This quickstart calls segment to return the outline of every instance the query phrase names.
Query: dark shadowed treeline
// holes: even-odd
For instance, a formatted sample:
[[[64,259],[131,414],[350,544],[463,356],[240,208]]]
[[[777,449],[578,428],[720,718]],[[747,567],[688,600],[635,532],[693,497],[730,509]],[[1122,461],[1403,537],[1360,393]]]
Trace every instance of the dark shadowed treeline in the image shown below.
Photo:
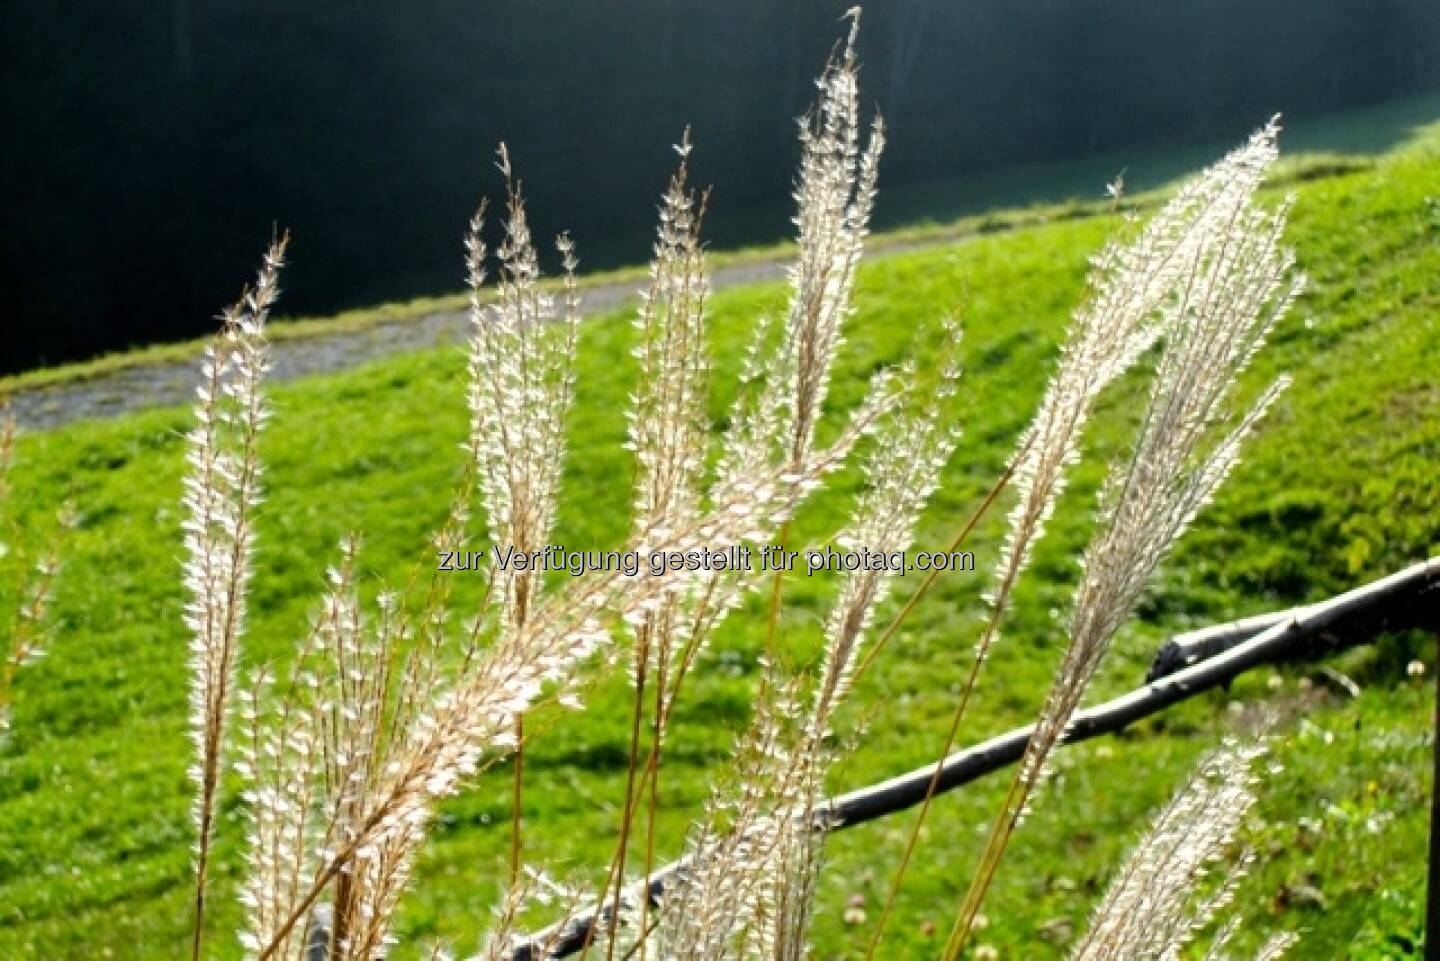
[[[684,124],[694,125],[697,179],[715,185],[712,241],[727,244],[773,239],[786,225],[795,117],[811,96],[810,80],[843,27],[835,21],[850,0],[677,0],[376,3],[326,0],[85,0],[64,4],[9,3],[0,12],[0,122],[5,132],[0,184],[6,217],[0,256],[6,275],[4,372],[202,332],[238,280],[249,274],[275,223],[295,232],[285,311],[314,313],[459,287],[461,229],[481,192],[494,192],[493,147],[507,140],[542,235],[571,227],[587,267],[642,259],[655,203]],[[869,5],[862,38],[865,96],[885,112],[893,140],[884,165],[885,185],[916,183],[1023,162],[1069,158],[1129,144],[1239,135],[1278,110],[1300,114],[1359,104],[1440,85],[1440,4],[1430,0],[1197,0],[1180,4],[1123,0],[887,0]]]

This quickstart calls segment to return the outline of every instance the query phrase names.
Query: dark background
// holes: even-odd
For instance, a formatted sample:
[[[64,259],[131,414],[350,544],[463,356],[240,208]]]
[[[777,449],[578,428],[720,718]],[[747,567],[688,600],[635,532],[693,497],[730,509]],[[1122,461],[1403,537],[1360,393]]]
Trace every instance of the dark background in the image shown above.
[[[311,314],[460,287],[460,233],[480,193],[497,189],[492,150],[504,138],[525,183],[540,236],[572,228],[587,268],[640,261],[646,253],[655,198],[674,159],[670,148],[687,122],[695,127],[697,179],[715,185],[711,239],[717,246],[773,239],[787,229],[796,117],[812,96],[811,80],[845,27],[836,22],[849,0],[518,0],[382,3],[327,0],[101,0],[54,3],[7,1],[0,12],[0,105],[5,344],[0,372],[90,356],[108,349],[199,335],[251,271],[275,223],[294,232],[284,305],[289,314]],[[864,97],[883,110],[891,130],[883,183],[915,184],[1018,163],[1080,157],[1121,146],[1240,136],[1278,110],[1298,114],[1362,104],[1440,85],[1440,1],[1420,0],[879,0],[866,9],[861,46]]]

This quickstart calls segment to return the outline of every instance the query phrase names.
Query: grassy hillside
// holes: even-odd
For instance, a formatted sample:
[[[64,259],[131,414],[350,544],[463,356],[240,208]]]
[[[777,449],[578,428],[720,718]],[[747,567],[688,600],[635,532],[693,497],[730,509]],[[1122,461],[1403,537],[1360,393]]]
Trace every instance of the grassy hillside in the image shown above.
[[[72,496],[83,510],[56,603],[61,632],[49,656],[20,677],[13,733],[0,754],[0,958],[161,958],[183,953],[189,908],[185,639],[180,623],[178,500],[187,412],[173,409],[24,438],[8,509],[42,538],[61,499]],[[1292,237],[1313,285],[1246,380],[1251,388],[1288,369],[1296,381],[1254,441],[1248,458],[1182,545],[1117,648],[1097,695],[1132,685],[1166,632],[1327,595],[1440,550],[1440,130],[1376,163],[1299,182]],[[1296,957],[1418,958],[1432,688],[1403,670],[1416,655],[1435,667],[1429,643],[1407,636],[1335,662],[1364,688],[1355,700],[1335,694],[1303,665],[1251,677],[1113,738],[1064,752],[1056,781],[1025,825],[992,894],[980,938],[1007,958],[1051,957],[1077,928],[1146,815],[1221,734],[1276,712],[1281,733],[1253,841],[1264,857],[1237,904],[1255,919],[1251,942],[1282,926],[1306,932]],[[300,633],[341,534],[365,532],[364,564],[378,576],[399,582],[417,561],[458,471],[464,424],[461,357],[444,350],[279,388],[264,453],[270,467],[254,586],[251,660],[284,657]],[[955,309],[966,322],[963,438],[916,546],[941,544],[992,480],[1037,400],[1090,255],[1115,225],[1104,217],[1067,221],[871,261],[865,271],[832,406],[853,404],[868,371],[935,342],[939,314]],[[858,750],[836,775],[836,788],[863,784],[933,759],[979,620],[981,575],[948,575],[854,694]],[[561,873],[598,871],[619,817],[626,735],[624,684],[597,684],[582,715],[551,719],[529,758],[528,843],[534,856]],[[1030,718],[1059,652],[1058,632],[1097,484],[1132,407],[1121,384],[1091,430],[1090,447],[987,670],[967,742]],[[619,446],[631,374],[627,315],[586,323],[559,541],[577,548],[613,544],[627,528],[630,466]],[[510,809],[503,770],[445,808],[401,925],[407,945],[438,933],[470,947],[494,896]],[[754,606],[733,617],[697,679],[674,732],[663,783],[668,854],[703,796],[707,770],[723,761],[746,716],[761,628]],[[1001,784],[992,780],[938,803],[887,944],[886,957],[930,958],[949,923]],[[845,957],[869,929],[908,824],[898,817],[837,836],[823,883],[817,958]],[[783,302],[777,285],[731,291],[715,299],[717,419],[730,398],[740,343],[753,315]],[[798,661],[812,648],[829,585],[801,578],[789,586],[783,638]],[[796,525],[800,539],[822,540],[839,524],[857,482],[847,474]],[[982,572],[996,551],[999,511],[975,541]],[[222,895],[215,930],[234,928],[236,908]],[[222,847],[222,893],[233,878],[236,850]],[[232,800],[221,829],[234,839],[241,812]],[[211,942],[226,957],[238,952],[223,932]]]

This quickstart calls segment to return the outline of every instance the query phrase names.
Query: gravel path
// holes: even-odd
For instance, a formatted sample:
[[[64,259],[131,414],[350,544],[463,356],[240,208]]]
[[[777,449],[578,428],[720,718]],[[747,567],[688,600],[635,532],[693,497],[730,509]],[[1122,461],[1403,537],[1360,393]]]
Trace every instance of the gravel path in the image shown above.
[[[21,430],[43,430],[82,420],[115,417],[138,410],[188,403],[193,397],[197,366],[194,358],[146,363],[81,380],[18,391],[9,398],[10,410]],[[385,356],[457,343],[464,337],[469,319],[463,311],[442,311],[401,320],[382,322],[370,328],[281,340],[272,344],[272,380],[281,381],[347,369]],[[711,270],[712,287],[717,290],[783,278],[788,260],[773,258],[724,266]],[[584,315],[590,316],[613,312],[635,297],[640,280],[591,284],[582,289]],[[873,254],[892,254],[950,243],[956,236],[873,245]]]

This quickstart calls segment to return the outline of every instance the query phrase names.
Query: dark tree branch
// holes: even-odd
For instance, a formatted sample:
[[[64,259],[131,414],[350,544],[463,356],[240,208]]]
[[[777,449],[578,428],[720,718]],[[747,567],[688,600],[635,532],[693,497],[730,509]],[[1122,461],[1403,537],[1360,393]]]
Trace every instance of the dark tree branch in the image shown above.
[[[1151,668],[1147,685],[1076,714],[1063,743],[1070,744],[1123,730],[1134,722],[1223,684],[1260,665],[1302,657],[1316,657],[1367,641],[1383,631],[1440,625],[1440,558],[1434,558],[1321,603],[1225,624],[1179,636],[1164,644]],[[832,799],[818,807],[817,830],[839,831],[922,803],[935,772],[934,764]],[[1020,760],[1034,728],[1026,725],[949,756],[943,763],[937,792],[949,791]],[[510,961],[540,961],[540,957],[561,958],[580,950],[595,923],[594,908],[569,919],[563,930],[547,929],[511,950]],[[657,869],[648,880],[648,895],[654,904],[685,867],[684,860]],[[538,953],[535,946],[548,945],[548,954]]]
[[[1144,680],[1149,683],[1209,658],[1255,636],[1262,631],[1302,610],[1298,608],[1262,614],[1181,634],[1165,641],[1157,651]]]
[[[1264,614],[1179,635],[1163,644],[1158,651],[1146,676],[1148,683],[1218,654],[1286,618],[1305,616],[1307,612],[1350,598],[1338,619],[1326,624],[1318,638],[1342,647],[1347,636],[1365,639],[1387,631],[1434,626],[1434,600],[1424,600],[1440,581],[1440,559],[1431,559],[1321,604]]]

